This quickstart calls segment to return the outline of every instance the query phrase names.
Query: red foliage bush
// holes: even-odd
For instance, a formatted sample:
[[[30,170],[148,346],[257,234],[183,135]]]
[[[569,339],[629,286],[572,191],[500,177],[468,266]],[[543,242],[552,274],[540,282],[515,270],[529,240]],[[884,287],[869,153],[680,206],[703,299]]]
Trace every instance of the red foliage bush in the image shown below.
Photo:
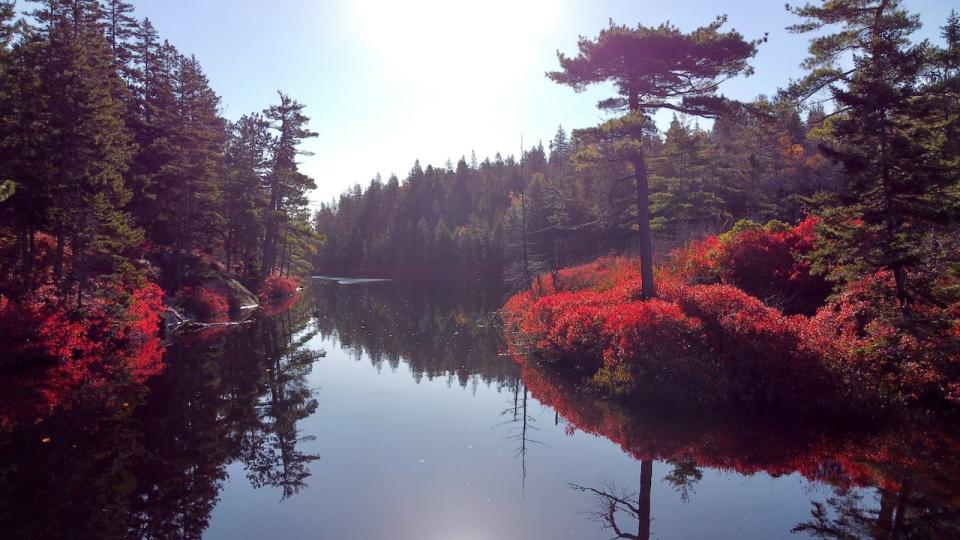
[[[174,300],[189,312],[203,321],[214,321],[226,318],[230,310],[228,296],[223,291],[211,286],[201,286],[197,287],[190,286],[179,289]]]
[[[812,326],[823,335],[831,336],[836,346],[825,352],[824,357],[850,388],[873,388],[887,398],[900,400],[943,399],[960,404],[954,391],[960,381],[960,336],[956,332],[958,305],[935,305],[919,302],[912,304],[908,313],[902,312],[896,305],[893,278],[889,272],[880,272],[868,278],[850,283],[812,318]]]
[[[29,418],[45,415],[63,406],[82,390],[91,391],[110,385],[142,382],[162,370],[164,349],[158,336],[163,294],[157,285],[150,284],[132,290],[111,283],[97,283],[84,295],[83,306],[76,308],[76,291],[60,291],[51,286],[38,288],[30,297],[18,302],[0,297],[0,339],[10,347],[3,359],[4,363],[25,368],[4,378],[11,387],[1,406],[11,405]]]
[[[296,278],[274,274],[266,278],[262,286],[258,296],[264,301],[274,300],[291,296],[297,292],[302,285]]]
[[[15,346],[10,356],[21,360],[42,358],[63,361],[91,355],[113,353],[133,341],[149,339],[158,335],[163,294],[159,287],[152,283],[131,291],[118,286],[100,283],[92,292],[85,295],[84,303],[79,309],[75,306],[75,292],[63,292],[50,285],[38,289],[26,299],[18,303],[5,298],[0,298],[0,339]]]
[[[135,291],[131,296],[131,302],[128,310],[129,320],[130,337],[150,338],[157,335],[160,329],[161,315],[163,308],[163,291],[158,285],[151,283]]]
[[[701,321],[713,357],[719,362],[727,400],[734,402],[738,401],[788,404],[792,407],[806,409],[829,405],[839,397],[837,388],[817,353],[825,346],[818,341],[809,341],[813,335],[805,331],[810,319],[803,316],[785,316],[778,310],[765,305],[758,299],[734,287],[727,285],[696,285],[676,288],[674,300],[687,315]]]
[[[775,221],[762,226],[749,222],[741,222],[731,231],[722,235],[694,242],[672,253],[667,268],[670,273],[691,283],[725,283],[736,287],[790,313],[813,314],[824,302],[831,291],[831,285],[821,276],[811,274],[809,262],[805,258],[814,248],[816,218],[807,218],[794,228]]]
[[[534,298],[530,292],[514,296],[503,309],[507,326],[528,340],[538,356],[587,371],[602,386],[619,393],[628,393],[681,406],[705,406],[721,403],[753,402],[812,408],[836,398],[835,387],[816,353],[824,347],[806,342],[810,335],[804,332],[806,317],[788,316],[729,285],[686,285],[676,281],[667,281],[661,285],[661,298],[647,301],[635,301],[630,292],[632,285],[616,286],[603,293],[593,291],[565,292]]]
[[[513,296],[501,310],[507,329],[539,357],[583,370],[603,387],[684,405],[705,406],[714,403],[765,403],[804,409],[866,408],[896,400],[960,401],[960,302],[914,302],[906,312],[898,308],[891,277],[884,273],[851,284],[827,301],[830,286],[820,276],[812,276],[805,256],[813,250],[815,220],[809,218],[793,228],[773,222],[765,227],[743,222],[729,233],[692,243],[674,252],[664,266],[656,269],[659,299],[642,302],[638,261],[611,257],[537,278],[531,289]]]

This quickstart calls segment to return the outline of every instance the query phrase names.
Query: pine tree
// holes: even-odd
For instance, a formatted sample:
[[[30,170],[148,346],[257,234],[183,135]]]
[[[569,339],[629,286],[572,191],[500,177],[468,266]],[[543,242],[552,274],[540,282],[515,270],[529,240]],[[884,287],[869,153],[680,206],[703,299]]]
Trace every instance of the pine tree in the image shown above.
[[[131,3],[125,0],[104,0],[103,23],[105,27],[105,34],[112,50],[119,74],[126,81],[134,80],[135,72],[132,64],[135,55],[132,44],[132,40],[139,30],[139,25],[136,19],[132,14],[134,9]]]
[[[175,151],[170,140],[176,132],[177,108],[173,85],[178,54],[174,48],[160,41],[159,35],[148,18],[137,29],[133,49],[134,80],[131,85],[132,103],[128,121],[136,142],[137,150],[128,178],[133,197],[130,206],[131,212],[145,229],[148,238],[158,245],[167,245],[166,240],[161,233],[157,200],[157,181],[161,168],[175,158]]]
[[[566,132],[562,126],[558,126],[557,130],[549,145],[550,154],[549,159],[550,172],[553,177],[560,177],[563,175],[565,166],[572,154],[572,149]]]
[[[138,26],[136,18],[131,15],[134,10],[133,5],[124,0],[106,0],[104,8],[104,20],[106,27],[106,37],[115,56],[123,63],[130,60],[126,55],[125,46],[130,38],[135,34]]]
[[[682,121],[675,116],[661,143],[649,160],[651,187],[651,210],[655,230],[660,233],[671,232],[677,239],[686,239],[688,230],[694,226],[721,222],[724,218],[723,202],[710,184],[706,163],[703,157],[708,135],[701,130]]]
[[[15,4],[13,0],[1,0],[0,5],[0,150],[6,150],[11,146],[13,134],[11,121],[15,114],[13,105],[12,86],[12,53],[10,49],[15,29],[13,23],[15,15]],[[9,163],[4,159],[4,163],[0,164],[0,203],[11,197],[15,188],[15,183],[10,179],[12,171],[9,170]]]
[[[960,184],[960,16],[953,10],[942,28],[941,34],[946,46],[933,50],[931,70],[927,75],[924,97],[939,113],[932,118],[936,127],[941,133],[941,151],[946,158],[944,165],[956,181],[955,184]],[[960,190],[960,185],[956,185],[957,190]]]
[[[594,39],[580,38],[578,55],[570,58],[558,52],[561,71],[547,73],[552,80],[581,91],[590,85],[611,82],[616,86],[618,96],[599,102],[600,109],[627,113],[602,125],[595,132],[599,139],[609,140],[612,152],[632,165],[635,177],[643,298],[655,297],[649,195],[650,191],[643,146],[644,131],[651,125],[650,114],[664,108],[687,114],[715,117],[722,109],[723,101],[715,95],[722,81],[751,70],[746,62],[756,54],[758,41],[745,41],[737,31],[720,32],[726,17],[719,17],[712,23],[685,35],[669,23],[654,27],[639,25],[635,28],[611,24]]]
[[[42,91],[39,67],[45,59],[47,47],[43,38],[35,28],[25,24],[18,24],[15,30],[8,25],[3,32],[14,31],[17,39],[4,54],[3,76],[0,81],[3,97],[0,103],[0,151],[5,158],[0,166],[0,177],[9,180],[15,187],[8,204],[2,208],[3,219],[13,227],[17,236],[19,258],[17,275],[7,280],[7,285],[29,290],[32,286],[35,233],[47,227],[53,183],[46,180],[53,169],[54,156],[49,154],[51,132],[43,127],[48,125],[48,101]]]
[[[468,220],[472,209],[472,197],[469,187],[471,172],[466,163],[465,159],[461,158],[457,164],[454,181],[449,198],[450,200],[448,218],[449,222],[456,226],[464,225]]]

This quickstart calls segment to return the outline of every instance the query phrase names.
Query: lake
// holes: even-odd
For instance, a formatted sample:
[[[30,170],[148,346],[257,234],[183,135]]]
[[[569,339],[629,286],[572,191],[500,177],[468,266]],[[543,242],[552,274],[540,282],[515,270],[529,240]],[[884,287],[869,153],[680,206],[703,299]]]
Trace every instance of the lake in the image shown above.
[[[182,335],[167,347],[164,370],[144,381],[84,388],[59,405],[10,415],[0,435],[0,538],[285,538],[470,540],[564,538],[960,538],[960,460],[954,422],[924,418],[882,428],[862,429],[769,416],[693,415],[618,405],[571,385],[548,369],[519,368],[506,352],[493,315],[500,298],[460,300],[398,282],[316,281],[298,301],[272,308],[250,323]],[[48,392],[25,383],[17,391]]]

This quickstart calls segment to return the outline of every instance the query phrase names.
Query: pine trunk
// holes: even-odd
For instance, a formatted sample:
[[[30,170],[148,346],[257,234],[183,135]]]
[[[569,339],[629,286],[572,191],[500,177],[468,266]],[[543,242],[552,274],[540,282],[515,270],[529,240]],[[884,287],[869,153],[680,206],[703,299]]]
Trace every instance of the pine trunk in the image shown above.
[[[656,297],[653,268],[652,232],[650,225],[649,194],[649,184],[645,161],[641,155],[633,160],[636,178],[636,202],[638,215],[639,250],[640,254],[642,295],[644,300]]]
[[[648,175],[642,148],[631,161],[634,168],[636,181],[636,199],[638,223],[642,294],[643,299],[650,299],[656,296],[653,268],[652,232],[650,225],[649,194],[649,186]],[[636,114],[642,112],[640,107],[638,93],[634,82],[628,97],[628,103],[630,114]],[[642,142],[643,133],[642,127],[638,127],[632,135],[638,142]]]

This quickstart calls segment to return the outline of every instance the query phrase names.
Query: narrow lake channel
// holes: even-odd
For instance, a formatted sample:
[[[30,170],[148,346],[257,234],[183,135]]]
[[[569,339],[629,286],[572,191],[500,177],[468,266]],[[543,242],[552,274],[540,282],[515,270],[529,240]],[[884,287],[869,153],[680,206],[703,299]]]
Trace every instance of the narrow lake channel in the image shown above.
[[[89,406],[80,403],[0,435],[0,538],[283,538],[472,540],[586,538],[793,538],[811,536],[847,538],[948,537],[957,532],[958,488],[956,438],[908,431],[851,433],[839,429],[736,418],[708,419],[625,409],[569,387],[548,373],[521,369],[505,352],[493,316],[495,302],[444,300],[397,282],[316,281],[296,302],[250,324],[186,335],[168,346],[162,373]]]

